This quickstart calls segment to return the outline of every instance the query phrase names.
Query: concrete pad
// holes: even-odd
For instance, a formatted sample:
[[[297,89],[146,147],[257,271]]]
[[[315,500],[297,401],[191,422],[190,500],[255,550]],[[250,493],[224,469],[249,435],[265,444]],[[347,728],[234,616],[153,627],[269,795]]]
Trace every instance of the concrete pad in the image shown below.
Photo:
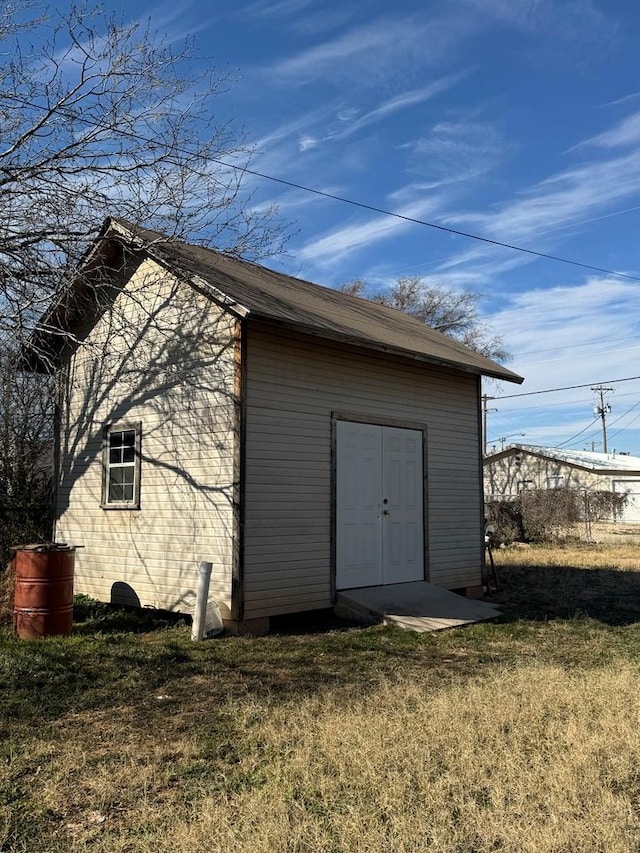
[[[486,602],[466,598],[426,582],[405,583],[338,591],[335,610],[338,615],[368,624],[393,624],[403,628],[420,632],[434,631],[496,618],[501,612]]]

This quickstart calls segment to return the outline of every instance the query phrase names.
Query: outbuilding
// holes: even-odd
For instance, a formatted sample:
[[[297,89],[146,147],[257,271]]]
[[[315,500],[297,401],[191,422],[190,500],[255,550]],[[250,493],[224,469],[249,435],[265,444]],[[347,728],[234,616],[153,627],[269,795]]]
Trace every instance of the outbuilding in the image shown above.
[[[483,555],[483,504],[480,412],[481,376],[520,382],[518,375],[397,311],[113,219],[109,219],[79,268],[77,277],[41,320],[31,340],[29,362],[33,370],[56,369],[61,377],[57,447],[56,539],[83,546],[77,553],[76,590],[100,599],[189,612],[193,606],[199,561],[213,562],[211,591],[229,628],[264,631],[273,615],[331,607],[339,590],[425,580],[441,587],[475,593],[480,586]]]

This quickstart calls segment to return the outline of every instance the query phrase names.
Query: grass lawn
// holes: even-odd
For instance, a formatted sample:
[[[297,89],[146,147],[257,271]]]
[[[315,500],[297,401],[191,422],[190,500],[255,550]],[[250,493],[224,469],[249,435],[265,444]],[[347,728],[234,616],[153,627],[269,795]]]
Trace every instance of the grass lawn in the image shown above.
[[[84,603],[72,637],[22,642],[0,627],[0,851],[119,853],[209,851],[332,853],[358,851],[430,851],[439,853],[639,851],[640,843],[640,549],[627,545],[571,549],[511,548],[496,553],[502,591],[494,597],[505,613],[499,622],[425,635],[378,627],[362,629],[321,616],[282,621],[264,638],[219,638],[194,645],[187,626],[144,611],[133,614]]]

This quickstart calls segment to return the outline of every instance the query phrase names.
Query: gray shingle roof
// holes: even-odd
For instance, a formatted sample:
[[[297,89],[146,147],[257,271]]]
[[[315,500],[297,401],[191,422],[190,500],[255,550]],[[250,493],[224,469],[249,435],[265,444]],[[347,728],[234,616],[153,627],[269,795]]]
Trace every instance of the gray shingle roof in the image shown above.
[[[523,382],[522,377],[471,349],[428,327],[403,312],[271,270],[266,267],[226,255],[211,249],[176,240],[119,219],[107,219],[98,239],[86,257],[84,268],[96,267],[101,247],[113,246],[113,241],[147,253],[184,277],[208,288],[211,295],[248,318],[269,321],[306,334],[379,350],[447,367],[518,383]],[[74,300],[63,293],[42,319],[31,340],[30,352],[25,357],[25,363],[33,369],[42,369],[44,362],[38,353],[46,352],[48,361],[56,361],[64,351],[63,337],[58,330],[70,329],[78,319],[79,308],[74,308]]]
[[[260,265],[228,256],[211,249],[165,238],[156,232],[136,227],[122,220],[115,220],[117,224],[139,237],[149,247],[149,251],[169,264],[206,281],[248,311],[249,316],[278,323],[314,335],[397,353],[413,358],[519,383],[523,381],[519,375],[442,334],[400,311],[274,271]]]

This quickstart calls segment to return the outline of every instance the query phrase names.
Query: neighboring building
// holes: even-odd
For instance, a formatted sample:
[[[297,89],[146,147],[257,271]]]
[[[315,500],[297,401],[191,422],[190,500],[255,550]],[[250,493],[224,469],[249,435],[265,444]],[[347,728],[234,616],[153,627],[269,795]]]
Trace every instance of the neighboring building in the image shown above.
[[[475,590],[481,583],[483,528],[480,423],[480,376],[520,382],[518,375],[399,312],[111,219],[82,264],[76,281],[42,319],[32,339],[31,370],[55,364],[66,379],[61,402],[56,538],[82,546],[77,555],[76,590],[104,600],[125,601],[178,610],[192,609],[199,560],[213,562],[212,592],[229,627],[264,629],[270,616],[332,606],[336,590],[426,579],[445,588]]]
[[[623,454],[568,450],[519,444],[512,444],[502,450],[487,454],[484,459],[484,486],[486,498],[518,495],[522,490],[558,488],[583,489],[590,491],[609,491],[628,494],[627,502],[618,521],[640,521],[640,458]]]

